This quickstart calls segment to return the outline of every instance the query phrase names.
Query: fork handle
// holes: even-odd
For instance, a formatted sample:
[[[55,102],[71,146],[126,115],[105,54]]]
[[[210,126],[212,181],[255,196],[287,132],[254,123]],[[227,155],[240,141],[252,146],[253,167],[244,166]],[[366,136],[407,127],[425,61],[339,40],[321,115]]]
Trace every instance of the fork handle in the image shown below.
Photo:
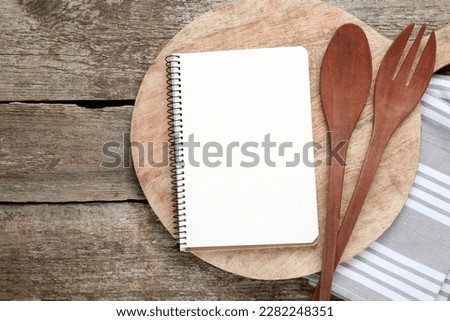
[[[334,263],[333,272],[339,263],[361,211],[365,200],[368,194],[379,164],[388,141],[392,133],[387,133],[375,127],[369,146],[364,163],[361,170],[356,186],[337,236],[336,250],[334,254]],[[320,294],[321,288],[323,287],[321,278],[311,299],[316,300],[320,299],[321,295]],[[323,280],[328,282],[328,279]]]
[[[391,135],[392,134],[377,134],[375,130],[373,138],[372,139],[357,183],[338,234],[336,253],[335,267],[338,265],[347,244],[349,240],[370,189],[372,183],[384,151]]]

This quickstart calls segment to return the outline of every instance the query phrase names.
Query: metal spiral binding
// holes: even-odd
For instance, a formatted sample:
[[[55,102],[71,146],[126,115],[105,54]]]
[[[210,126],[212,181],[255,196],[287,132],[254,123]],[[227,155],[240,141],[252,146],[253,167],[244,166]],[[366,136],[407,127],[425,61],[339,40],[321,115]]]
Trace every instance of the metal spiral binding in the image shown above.
[[[187,247],[185,201],[185,194],[183,151],[182,143],[183,139],[182,110],[181,93],[181,79],[180,56],[176,55],[171,55],[166,57],[167,83],[167,88],[169,140],[169,157],[171,168],[172,195],[174,219],[174,224],[179,228],[175,233],[181,249]]]

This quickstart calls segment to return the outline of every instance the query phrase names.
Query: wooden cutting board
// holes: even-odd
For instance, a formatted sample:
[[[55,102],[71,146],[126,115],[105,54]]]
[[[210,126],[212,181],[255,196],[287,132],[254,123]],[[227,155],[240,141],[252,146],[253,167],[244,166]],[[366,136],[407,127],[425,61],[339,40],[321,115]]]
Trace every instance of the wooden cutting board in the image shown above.
[[[198,18],[178,33],[159,54],[145,76],[139,91],[132,117],[131,138],[144,146],[143,154],[133,147],[132,152],[136,172],[142,188],[153,210],[170,233],[174,233],[170,176],[169,167],[153,167],[148,162],[148,158],[158,161],[164,158],[162,144],[168,140],[165,57],[174,52],[187,52],[301,45],[309,51],[314,140],[326,147],[327,141],[327,131],[319,94],[319,72],[322,58],[329,40],[337,28],[344,23],[356,23],[366,31],[372,51],[374,74],[375,75],[383,55],[391,42],[355,17],[333,6],[317,1],[282,0],[278,1],[260,0],[236,0]],[[380,236],[391,224],[403,206],[414,180],[418,165],[420,141],[420,111],[417,107],[391,139],[378,170],[375,180],[343,259],[347,259],[357,254]],[[315,154],[316,159],[323,160],[322,165],[316,168],[316,176],[321,237],[317,246],[309,247],[245,250],[200,251],[192,253],[205,261],[224,270],[247,277],[262,279],[284,279],[304,276],[320,270],[323,239],[323,224],[326,211],[327,181],[326,153],[324,148]],[[372,127],[372,99],[370,98],[350,142],[342,206],[345,210],[357,179],[369,140]],[[438,50],[436,70],[449,63],[450,41],[450,26],[438,31]],[[153,150],[149,143],[153,141]]]

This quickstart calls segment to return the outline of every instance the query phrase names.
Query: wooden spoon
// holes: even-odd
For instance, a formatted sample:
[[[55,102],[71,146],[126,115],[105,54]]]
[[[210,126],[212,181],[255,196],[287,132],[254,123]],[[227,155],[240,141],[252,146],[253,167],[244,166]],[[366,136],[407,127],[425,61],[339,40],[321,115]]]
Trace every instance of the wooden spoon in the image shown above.
[[[378,73],[375,88],[374,101],[375,105],[374,124],[372,136],[363,166],[340,229],[338,235],[334,266],[337,266],[344,251],[363,206],[376,172],[379,163],[389,140],[408,114],[415,108],[426,89],[433,73],[436,59],[436,34],[432,32],[416,66],[414,64],[426,26],[422,26],[404,61],[400,63],[408,41],[415,24],[411,24],[401,32],[389,48],[382,61]],[[322,278],[319,284],[326,280]]]
[[[371,140],[359,178],[341,227],[339,231],[335,265],[338,264],[348,242],[371,185],[385,148],[393,134],[407,116],[418,104],[426,89],[433,74],[436,58],[436,37],[435,32],[431,33],[423,50],[419,55],[417,66],[414,64],[426,26],[422,26],[405,59],[401,64],[400,71],[396,72],[408,40],[415,25],[411,24],[400,33],[386,53],[381,63],[378,73],[375,88],[374,101],[375,105],[374,126]]]
[[[365,105],[370,89],[372,81],[372,59],[369,44],[363,29],[354,24],[345,24],[338,28],[330,41],[322,62],[320,77],[321,98],[329,131],[331,147],[328,193],[327,212],[325,227],[325,241],[324,245],[320,288],[316,287],[316,291],[321,290],[318,299],[328,300],[330,296],[332,279],[334,270],[335,252],[339,222],[345,163],[350,137]]]

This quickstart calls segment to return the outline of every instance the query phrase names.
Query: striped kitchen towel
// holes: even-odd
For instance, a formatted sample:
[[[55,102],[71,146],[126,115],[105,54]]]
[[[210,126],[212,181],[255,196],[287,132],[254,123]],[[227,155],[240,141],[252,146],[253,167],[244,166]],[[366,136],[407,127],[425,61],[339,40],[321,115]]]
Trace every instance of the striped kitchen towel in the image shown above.
[[[417,175],[409,196],[401,212],[390,228],[376,241],[355,257],[339,265],[335,272],[332,289],[334,294],[344,299],[355,300],[450,300],[450,76],[434,75],[422,100],[422,137],[420,162]],[[315,285],[318,277],[312,276],[309,281]]]

